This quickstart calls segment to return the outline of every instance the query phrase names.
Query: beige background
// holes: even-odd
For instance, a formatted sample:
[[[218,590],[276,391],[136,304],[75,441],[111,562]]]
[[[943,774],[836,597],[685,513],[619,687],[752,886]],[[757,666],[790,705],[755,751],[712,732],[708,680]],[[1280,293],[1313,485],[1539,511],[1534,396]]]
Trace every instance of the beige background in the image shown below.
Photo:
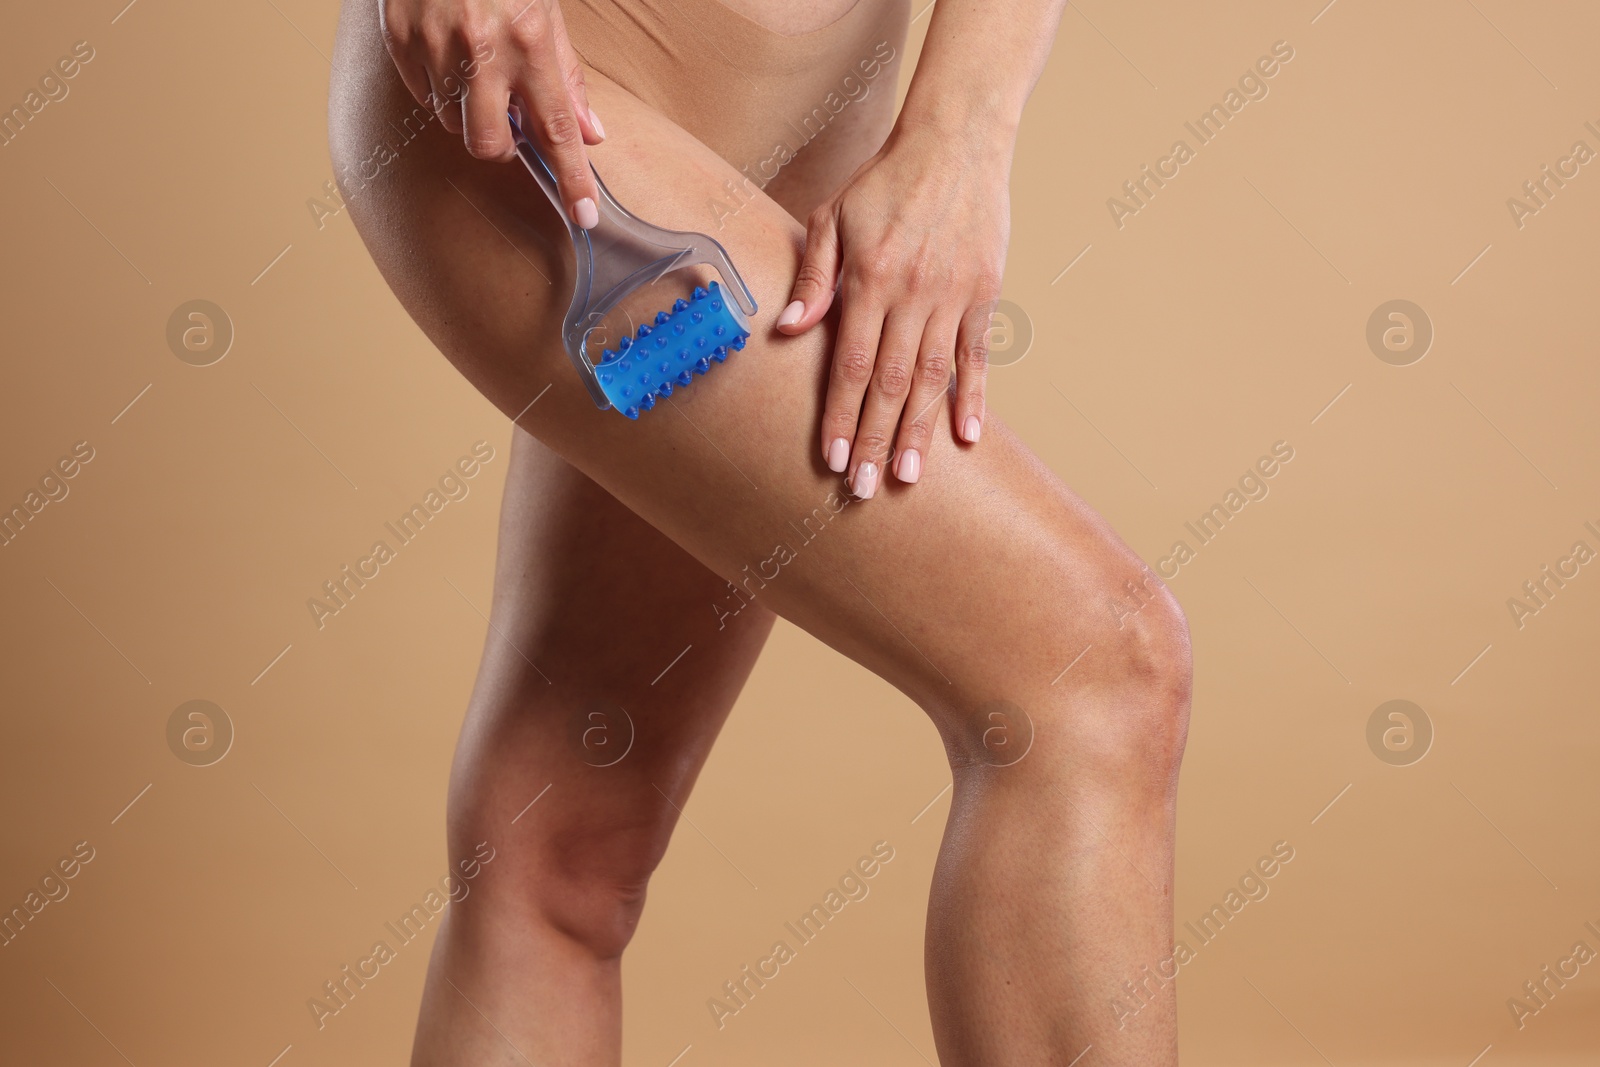
[[[1505,202],[1600,123],[1593,5],[1474,0],[1131,5],[1092,0],[1070,12],[1020,135],[1007,295],[1032,320],[1032,351],[992,373],[991,404],[1153,564],[1279,439],[1295,459],[1172,582],[1195,633],[1198,689],[1181,799],[1177,917],[1194,920],[1280,839],[1296,857],[1181,975],[1184,1062],[1194,1064],[1578,1064],[1600,1060],[1600,963],[1589,964],[1519,1032],[1505,1002],[1600,922],[1600,724],[1594,694],[1600,567],[1589,565],[1519,630],[1505,602],[1600,523],[1594,305],[1600,164],[1590,164],[1519,230]],[[0,955],[0,1060],[16,1064],[327,1065],[405,1060],[428,944],[413,943],[319,1033],[305,1003],[443,875],[442,808],[450,752],[484,632],[508,424],[433,351],[386,290],[343,214],[317,225],[307,203],[330,177],[324,115],[332,4],[99,0],[7,9],[0,34],[0,103],[13,104],[80,39],[96,56],[0,155],[5,204],[0,503],[9,509],[79,440],[96,455],[0,555],[4,623],[0,907],[18,906],[51,864],[86,839],[96,856]],[[628,1064],[916,1064],[934,1058],[920,970],[923,904],[948,799],[942,752],[918,709],[870,675],[781,623],[695,793],[626,963]],[[880,838],[898,851],[871,889],[719,1033],[704,1002]],[[319,633],[304,604],[480,438],[497,449],[483,476]],[[1256,100],[1119,231],[1105,204],[1280,39],[1296,52]],[[202,369],[176,359],[164,336],[173,310],[198,297],[221,305],[237,333],[225,359]],[[1379,703],[1403,697],[1421,706],[1437,734],[1425,760],[1395,767],[1368,750],[1365,725]],[[167,748],[167,718],[189,699],[216,701],[237,729],[225,759],[195,768]],[[1391,367],[1367,348],[1367,317],[1392,298],[1423,307],[1436,335],[1420,363]]]

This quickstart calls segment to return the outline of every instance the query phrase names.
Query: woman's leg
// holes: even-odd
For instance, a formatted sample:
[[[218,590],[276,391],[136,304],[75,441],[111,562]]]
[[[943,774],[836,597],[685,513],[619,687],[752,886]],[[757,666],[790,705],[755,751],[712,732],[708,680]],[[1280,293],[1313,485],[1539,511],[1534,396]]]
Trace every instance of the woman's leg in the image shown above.
[[[871,502],[847,504],[814,445],[833,327],[786,339],[771,328],[794,277],[803,234],[795,220],[759,195],[718,232],[762,303],[750,347],[635,423],[594,409],[555,340],[570,277],[555,216],[519,169],[473,162],[435,126],[407,147],[404,158],[349,201],[353,218],[388,281],[419,325],[480,391],[512,417],[549,386],[521,425],[715,573],[742,581],[766,605],[891,681],[928,711],[949,752],[956,790],[929,910],[927,970],[936,1041],[946,1064],[1067,1063],[1093,1044],[1099,1063],[1175,1063],[1175,1002],[1170,981],[1148,978],[1171,953],[1172,840],[1177,770],[1188,718],[1189,648],[1181,611],[1116,534],[992,417],[979,447],[958,444],[943,403],[929,414],[938,430],[917,486],[890,485]],[[611,136],[591,154],[615,194],[644,217],[673,228],[710,228],[709,193],[738,175],[694,138],[594,72],[589,93]],[[332,132],[336,163],[357,160],[391,116],[411,109],[376,36],[347,9],[335,74]],[[1111,1005],[1140,984],[1151,1004],[1122,1021]],[[1012,708],[1010,730],[997,733],[996,705]],[[1026,756],[1014,763],[1012,739],[1031,734]]]
[[[516,851],[493,853],[501,860],[468,901],[458,902],[436,943],[418,1022],[414,1064],[488,1063],[534,1056],[538,1062],[619,1063],[621,1030],[620,955],[640,914],[647,878],[658,862],[692,783],[771,626],[771,613],[753,605],[716,628],[714,603],[728,611],[727,585],[532,437],[517,429],[505,497],[491,632],[452,773],[449,853],[469,858],[513,827]],[[878,147],[892,119],[892,97],[856,99],[851,113],[765,187],[793,216],[803,218]],[[619,685],[610,634],[662,634],[695,649],[668,683]],[[798,9],[768,13],[802,20],[785,32],[805,32],[838,13]],[[885,12],[869,21],[898,46],[906,14]],[[530,785],[546,778],[553,793],[539,798],[538,818],[522,818]],[[728,159],[745,155],[734,141],[722,147]],[[894,66],[885,64],[878,76],[892,81]],[[674,78],[682,96],[695,88]],[[786,52],[786,37],[768,41]]]
[[[771,627],[772,615],[754,604],[719,630],[711,605],[726,595],[725,583],[531,437],[516,430],[502,514],[494,600],[483,660],[456,754],[448,806],[451,866],[489,854],[463,899],[449,907],[431,959],[413,1055],[416,1067],[499,1064],[593,1065],[621,1063],[621,956],[643,906],[647,880],[665,850],[678,813]]]

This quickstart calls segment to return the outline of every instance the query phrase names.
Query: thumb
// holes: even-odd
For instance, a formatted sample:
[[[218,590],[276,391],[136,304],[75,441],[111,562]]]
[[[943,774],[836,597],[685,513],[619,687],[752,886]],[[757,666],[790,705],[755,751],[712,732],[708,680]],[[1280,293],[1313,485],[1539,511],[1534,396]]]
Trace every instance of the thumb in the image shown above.
[[[804,332],[820,321],[827,312],[833,300],[839,269],[839,244],[836,213],[830,203],[818,209],[809,220],[805,249],[789,303],[779,317],[776,324],[781,332],[792,335]]]

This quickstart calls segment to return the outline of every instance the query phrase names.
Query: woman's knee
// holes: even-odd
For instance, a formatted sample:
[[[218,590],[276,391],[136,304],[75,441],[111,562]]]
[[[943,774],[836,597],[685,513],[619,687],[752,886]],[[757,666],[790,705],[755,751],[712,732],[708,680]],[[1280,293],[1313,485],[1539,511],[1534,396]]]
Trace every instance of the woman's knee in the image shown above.
[[[649,881],[665,852],[677,814],[659,792],[646,783],[647,797],[631,783],[609,791],[596,784],[567,779],[553,783],[548,793],[517,822],[515,847],[500,848],[493,879],[486,881],[470,912],[488,934],[510,922],[545,928],[598,959],[619,958],[633,936],[643,908]],[[490,833],[479,809],[452,811],[452,841],[480,840]],[[595,776],[605,775],[606,769],[585,768]],[[504,818],[492,822],[504,829]]]
[[[551,931],[601,960],[619,956],[630,940],[642,909],[649,880],[665,854],[678,814],[667,797],[680,773],[664,750],[673,747],[650,720],[619,716],[615,702],[595,697],[592,686],[551,685],[530,672],[509,677],[510,666],[490,666],[474,696],[453,769],[447,816],[453,852],[485,839],[498,848],[491,874],[466,910],[486,933],[508,921]]]
[[[544,837],[538,849],[547,872],[527,888],[541,917],[554,928],[602,960],[619,957],[632,939],[644,906],[649,881],[662,858],[670,835],[672,821],[661,816],[660,809],[671,810],[657,793],[654,809],[634,817],[588,818]]]
[[[978,667],[983,693],[999,687],[1013,696],[954,708],[944,731],[952,762],[1006,766],[1026,752],[1036,769],[1050,775],[1118,781],[1167,782],[1175,776],[1187,737],[1192,679],[1191,646],[1186,618],[1174,595],[1133,553],[1108,533],[1090,545],[1080,530],[1073,541],[1063,538],[1055,563],[1042,568],[1043,582],[1031,581],[994,606],[1003,668]]]
[[[1071,736],[1083,751],[1091,752],[1114,768],[1149,770],[1162,777],[1175,775],[1186,743],[1190,714],[1193,672],[1191,643],[1186,617],[1171,591],[1147,570],[1148,582],[1122,579],[1117,590],[1122,596],[1115,625],[1108,621],[1104,637],[1107,670],[1106,699],[1073,709]]]

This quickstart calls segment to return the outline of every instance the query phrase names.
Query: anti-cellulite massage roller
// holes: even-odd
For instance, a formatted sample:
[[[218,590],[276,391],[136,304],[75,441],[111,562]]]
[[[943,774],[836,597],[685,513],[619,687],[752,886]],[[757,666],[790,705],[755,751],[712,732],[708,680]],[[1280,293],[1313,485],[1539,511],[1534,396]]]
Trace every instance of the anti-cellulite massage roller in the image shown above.
[[[511,112],[509,116],[518,154],[566,224],[575,252],[575,287],[562,329],[563,346],[599,409],[614,408],[632,420],[673,392],[745,346],[757,305],[721,243],[705,234],[664,229],[636,217],[618,203],[596,173],[598,225],[585,231],[569,219],[552,168]],[[727,287],[711,281],[708,288],[695,287],[689,299],[677,299],[669,311],[660,311],[632,337],[625,336],[595,364],[586,352],[589,336],[622,300],[674,270],[703,263],[717,270]]]

